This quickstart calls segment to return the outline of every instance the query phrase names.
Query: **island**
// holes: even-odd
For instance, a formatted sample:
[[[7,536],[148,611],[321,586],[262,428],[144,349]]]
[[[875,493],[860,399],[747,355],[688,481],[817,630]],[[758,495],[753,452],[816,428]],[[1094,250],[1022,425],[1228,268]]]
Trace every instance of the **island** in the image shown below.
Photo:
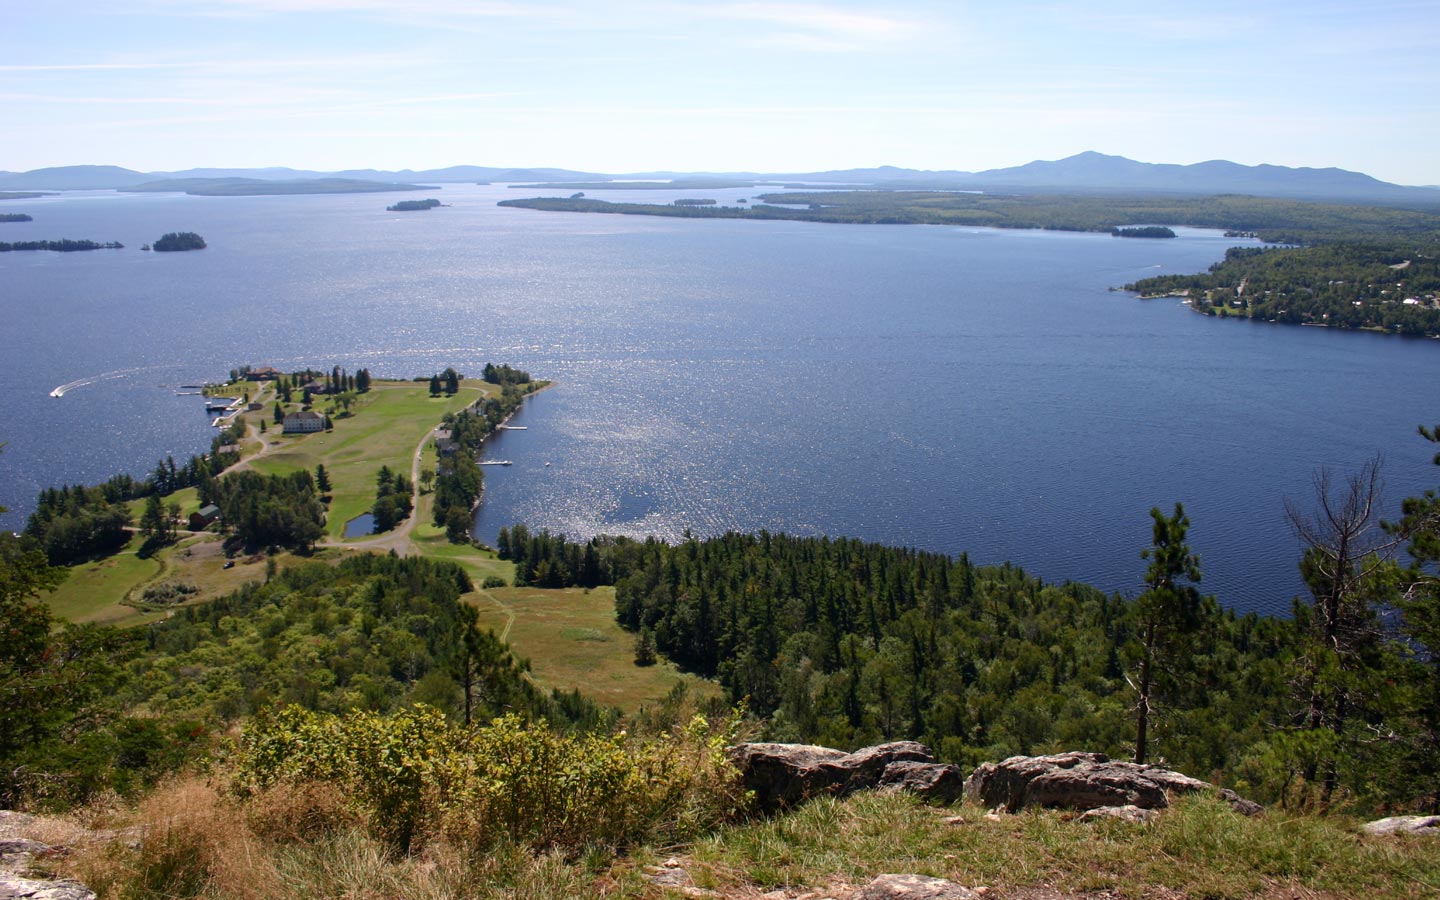
[[[44,250],[58,252],[70,252],[109,249],[123,249],[124,245],[119,242],[97,242],[89,240],[83,240],[61,239],[62,240],[44,240],[8,243],[0,241],[0,252],[21,251],[35,251]]]
[[[254,196],[277,195],[366,193],[413,191],[436,188],[432,186],[382,182],[343,178],[330,178],[291,180],[272,180],[233,177],[229,178],[200,178],[166,179],[119,189],[123,192],[177,192],[200,196]]]
[[[0,222],[27,222],[34,220],[29,214],[0,214]]]
[[[53,196],[56,192],[15,191],[0,191],[0,201],[9,200],[16,200],[35,199],[47,196]]]
[[[421,200],[403,200],[387,207],[386,210],[394,212],[399,211],[426,211],[438,207],[442,205],[440,201],[433,198]]]
[[[1112,236],[1127,238],[1160,239],[1175,238],[1176,234],[1172,229],[1162,226],[1136,226],[1132,227],[1116,227],[1111,229]]]
[[[159,252],[174,252],[204,249],[207,245],[201,236],[193,232],[172,232],[164,235],[153,244],[153,250]]]

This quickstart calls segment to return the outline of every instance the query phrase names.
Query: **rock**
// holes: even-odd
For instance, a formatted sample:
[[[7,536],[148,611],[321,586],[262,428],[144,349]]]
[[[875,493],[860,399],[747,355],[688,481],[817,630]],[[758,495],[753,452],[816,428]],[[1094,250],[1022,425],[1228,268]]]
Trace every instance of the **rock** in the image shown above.
[[[775,743],[748,743],[736,745],[729,750],[730,759],[741,771],[745,788],[754,793],[758,805],[765,810],[792,806],[812,797],[827,794],[840,796],[879,785],[888,767],[901,762],[915,762],[936,765],[928,748],[916,742],[902,741],[873,746],[851,753],[818,746]]]
[[[977,900],[981,896],[967,888],[944,879],[917,875],[897,874],[882,874],[875,879],[858,894],[858,900]]]
[[[26,878],[0,871],[0,900],[95,900],[95,894],[83,885],[73,880],[51,881]]]
[[[1361,831],[1370,835],[1411,834],[1419,834],[1440,835],[1440,816],[1395,816],[1372,821],[1361,826]]]
[[[1102,818],[1112,818],[1139,824],[1147,824],[1158,818],[1159,814],[1156,810],[1131,805],[1120,806],[1100,807],[1086,811],[1077,819],[1082,822],[1091,821]]]
[[[36,841],[16,838],[0,840],[0,871],[23,872],[30,867],[35,859],[63,855],[64,851]]]
[[[948,805],[959,799],[963,794],[965,779],[959,766],[906,760],[890,763],[881,774],[880,787],[891,790],[910,792],[929,800]]]
[[[1013,812],[1031,806],[1085,810],[1128,805],[1149,809],[1166,809],[1171,794],[1207,792],[1222,798],[1238,812],[1251,816],[1262,811],[1260,806],[1229,791],[1162,767],[1110,760],[1105,754],[1070,752],[1040,757],[1012,757],[999,763],[986,763],[977,768],[965,782],[964,796],[989,808]]]

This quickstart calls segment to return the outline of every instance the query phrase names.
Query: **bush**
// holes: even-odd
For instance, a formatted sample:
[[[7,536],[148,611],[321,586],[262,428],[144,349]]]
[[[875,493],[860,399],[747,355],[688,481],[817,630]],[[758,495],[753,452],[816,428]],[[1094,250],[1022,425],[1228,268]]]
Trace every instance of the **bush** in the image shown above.
[[[512,715],[494,721],[489,727],[468,730],[450,726],[438,711],[420,706],[388,718],[361,711],[338,717],[292,707],[253,722],[242,738],[237,785],[250,796],[282,784],[326,783],[335,786],[372,833],[404,852],[419,838],[430,836],[477,849],[505,842],[572,852],[593,846],[616,848],[649,839],[684,840],[738,813],[743,798],[736,773],[723,754],[731,732],[697,715],[684,727],[656,737],[636,738],[624,734],[563,734]]]

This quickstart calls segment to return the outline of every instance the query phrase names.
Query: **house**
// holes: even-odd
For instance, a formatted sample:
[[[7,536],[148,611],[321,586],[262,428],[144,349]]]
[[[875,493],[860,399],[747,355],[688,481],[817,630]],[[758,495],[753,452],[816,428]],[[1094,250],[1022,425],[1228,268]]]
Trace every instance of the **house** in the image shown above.
[[[282,421],[283,433],[312,433],[324,430],[325,420],[323,416],[312,411],[286,413]]]
[[[247,409],[249,411],[258,411],[264,409],[263,404],[258,402],[253,401],[248,404]]]
[[[245,374],[245,379],[251,381],[263,381],[276,380],[280,377],[281,373],[272,367],[266,366],[251,368]]]
[[[189,516],[189,530],[194,531],[203,531],[211,524],[220,518],[220,510],[218,506],[212,504],[201,508]]]
[[[435,444],[439,457],[447,457],[452,456],[459,450],[459,443],[450,438],[437,438]]]

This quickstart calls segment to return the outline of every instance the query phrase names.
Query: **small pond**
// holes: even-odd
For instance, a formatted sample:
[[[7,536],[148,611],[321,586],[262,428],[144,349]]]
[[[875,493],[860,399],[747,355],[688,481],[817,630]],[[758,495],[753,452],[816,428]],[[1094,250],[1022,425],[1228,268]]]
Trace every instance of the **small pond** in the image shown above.
[[[347,521],[344,533],[345,538],[366,536],[372,533],[374,528],[374,516],[368,512]]]

